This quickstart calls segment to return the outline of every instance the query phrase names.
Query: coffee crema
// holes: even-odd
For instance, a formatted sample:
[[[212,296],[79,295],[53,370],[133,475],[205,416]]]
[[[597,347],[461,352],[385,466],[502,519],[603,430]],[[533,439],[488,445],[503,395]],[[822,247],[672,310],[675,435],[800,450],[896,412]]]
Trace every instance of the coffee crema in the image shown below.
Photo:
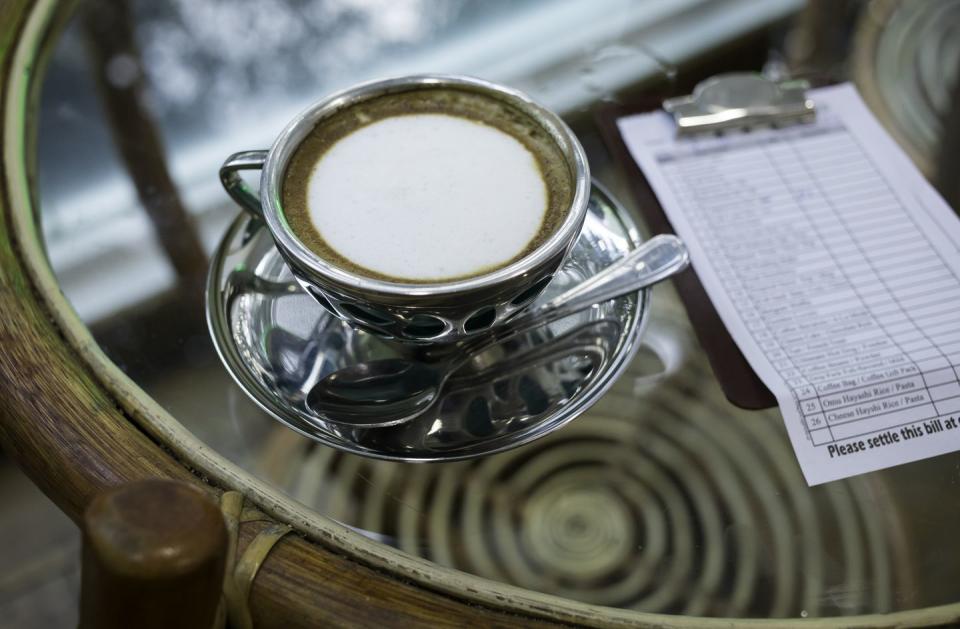
[[[478,276],[508,265],[536,250],[562,223],[572,203],[574,186],[567,161],[559,147],[538,122],[508,102],[476,92],[450,88],[423,88],[376,97],[347,107],[320,121],[295,150],[284,175],[281,197],[284,217],[299,240],[325,261],[356,274],[389,281],[409,283],[436,283]]]

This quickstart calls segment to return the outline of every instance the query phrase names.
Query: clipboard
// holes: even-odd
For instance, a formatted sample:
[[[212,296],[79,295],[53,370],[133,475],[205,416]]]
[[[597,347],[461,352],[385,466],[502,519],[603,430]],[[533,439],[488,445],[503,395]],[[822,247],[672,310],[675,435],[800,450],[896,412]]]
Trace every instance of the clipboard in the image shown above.
[[[595,122],[605,143],[624,174],[630,191],[648,225],[657,233],[676,233],[642,171],[628,151],[617,125],[617,120],[622,117],[663,108],[673,114],[677,122],[679,135],[737,130],[756,125],[784,125],[813,120],[816,106],[805,96],[807,85],[803,82],[776,83],[756,74],[740,73],[713,77],[699,83],[692,95],[664,100],[664,95],[654,95],[637,99],[629,104],[602,103],[594,112]],[[710,365],[727,399],[740,408],[755,410],[777,407],[777,400],[752,369],[726,328],[708,296],[693,267],[676,277],[674,283]],[[731,91],[741,98],[741,102],[730,104]],[[725,103],[726,107],[715,106],[718,99]]]

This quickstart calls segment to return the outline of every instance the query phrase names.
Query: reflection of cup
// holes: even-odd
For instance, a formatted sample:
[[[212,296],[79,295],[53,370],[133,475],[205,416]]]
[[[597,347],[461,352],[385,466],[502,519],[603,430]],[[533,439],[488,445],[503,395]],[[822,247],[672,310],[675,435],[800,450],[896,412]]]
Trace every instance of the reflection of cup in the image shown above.
[[[481,332],[510,318],[534,300],[561,265],[580,232],[589,196],[589,172],[582,146],[562,120],[521,93],[482,80],[458,76],[426,75],[383,80],[359,85],[336,94],[310,107],[287,126],[269,151],[251,151],[232,155],[221,169],[221,179],[228,192],[245,209],[263,219],[280,252],[299,283],[325,308],[339,317],[379,335],[415,342],[450,342]],[[412,113],[454,114],[518,136],[517,132],[499,124],[509,118],[542,140],[540,148],[525,142],[546,181],[544,220],[535,228],[532,240],[511,259],[448,279],[393,277],[399,273],[355,262],[359,258],[338,248],[323,249],[324,242],[311,241],[310,227],[302,224],[310,209],[297,206],[297,197],[310,182],[296,174],[297,168],[308,175],[310,170],[297,165],[298,153],[309,156],[311,142],[349,117],[366,118],[385,102],[388,119],[391,107],[406,107],[416,103],[425,108]],[[244,185],[237,171],[262,168],[260,200]],[[493,115],[448,110],[449,106],[482,109],[492,104]],[[356,131],[367,126],[348,123],[347,133],[339,137],[360,137]],[[333,153],[322,147],[314,152],[325,160],[333,160]],[[463,158],[472,158],[477,150],[464,146]]]

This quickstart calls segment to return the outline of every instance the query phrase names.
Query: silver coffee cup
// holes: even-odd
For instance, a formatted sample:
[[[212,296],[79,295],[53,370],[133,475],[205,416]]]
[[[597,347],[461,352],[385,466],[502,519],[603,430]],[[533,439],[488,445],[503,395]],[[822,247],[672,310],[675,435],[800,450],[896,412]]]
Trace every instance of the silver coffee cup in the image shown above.
[[[586,214],[590,188],[590,176],[586,156],[576,136],[560,118],[519,91],[476,78],[451,75],[416,75],[363,83],[334,94],[309,107],[288,124],[269,151],[246,151],[231,155],[220,169],[220,178],[227,192],[241,207],[263,221],[297,282],[326,310],[356,326],[383,337],[417,343],[452,343],[505,322],[534,301],[563,263],[579,234]],[[387,94],[442,87],[474,92],[500,99],[526,113],[550,135],[566,158],[574,193],[568,212],[558,228],[543,243],[523,258],[489,273],[455,281],[431,283],[406,283],[381,280],[359,275],[321,258],[298,239],[285,219],[281,208],[281,192],[286,168],[297,147],[321,120],[363,101]],[[240,170],[261,170],[259,198],[241,179]]]

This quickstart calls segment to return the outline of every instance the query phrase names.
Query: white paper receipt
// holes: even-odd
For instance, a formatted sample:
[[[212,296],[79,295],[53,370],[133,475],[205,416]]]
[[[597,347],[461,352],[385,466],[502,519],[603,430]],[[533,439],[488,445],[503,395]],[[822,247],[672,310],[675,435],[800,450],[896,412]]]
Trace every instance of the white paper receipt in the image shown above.
[[[817,106],[817,122],[779,129],[677,139],[672,118],[664,111],[622,118],[617,122],[628,148],[644,172],[678,234],[687,242],[694,268],[729,331],[754,370],[776,396],[794,448],[808,483],[813,485],[960,449],[960,221],[871,115],[852,86],[842,85],[810,91]]]

